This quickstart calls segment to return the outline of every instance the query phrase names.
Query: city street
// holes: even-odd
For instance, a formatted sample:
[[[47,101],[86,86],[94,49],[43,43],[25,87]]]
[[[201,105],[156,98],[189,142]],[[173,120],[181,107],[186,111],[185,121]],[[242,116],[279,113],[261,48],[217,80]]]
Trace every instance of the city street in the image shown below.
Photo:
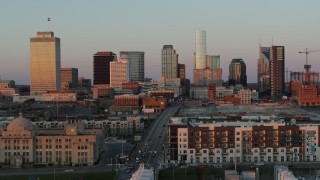
[[[171,116],[175,114],[177,110],[180,106],[180,104],[174,103],[169,107],[164,110],[158,117],[157,119],[145,135],[143,140],[139,143],[137,145],[132,153],[130,157],[131,160],[129,164],[134,166],[134,169],[130,171],[122,171],[117,179],[122,180],[129,179],[129,175],[130,175],[136,171],[140,163],[144,163],[145,167],[149,169],[150,167],[157,168],[163,161],[163,146],[166,142],[167,130],[167,124]],[[138,162],[137,159],[142,158]]]

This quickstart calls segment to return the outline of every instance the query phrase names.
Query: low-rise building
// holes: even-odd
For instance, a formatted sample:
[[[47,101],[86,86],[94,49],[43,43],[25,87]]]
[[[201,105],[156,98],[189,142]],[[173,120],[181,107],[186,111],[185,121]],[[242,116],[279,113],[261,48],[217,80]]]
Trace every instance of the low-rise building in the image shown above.
[[[301,86],[298,91],[298,105],[301,106],[320,106],[320,97],[319,86],[315,85],[304,85],[306,86]]]
[[[190,98],[194,100],[208,100],[208,87],[206,86],[191,86],[190,89]]]
[[[251,90],[247,89],[241,89],[238,93],[238,97],[241,99],[240,104],[251,104],[251,98],[252,100],[251,95]]]
[[[93,99],[101,99],[110,98],[114,97],[114,88],[110,87],[109,84],[97,84],[99,85],[95,85],[92,87]]]
[[[154,112],[160,112],[164,110],[167,106],[167,100],[166,98],[156,97],[143,97],[142,104],[143,111],[146,112],[143,110],[152,109],[153,111]]]
[[[59,130],[53,129],[39,130],[30,120],[23,118],[20,113],[20,116],[9,123],[6,129],[1,132],[0,141],[0,162],[3,166],[20,167],[35,164],[43,164],[47,165],[51,164],[74,165],[92,165],[98,161],[102,146],[102,131],[96,132],[86,131],[81,124],[72,124],[66,125],[65,129]]]
[[[12,81],[6,81],[0,80],[0,97],[3,96],[12,96],[10,97],[14,96],[16,91],[14,87],[15,87],[15,82],[11,80]]]
[[[174,90],[162,89],[153,89],[148,91],[148,95],[151,97],[162,97],[166,98],[168,102],[173,102],[175,97],[175,92]]]
[[[319,144],[319,133],[320,125],[316,124],[299,124],[287,125],[284,121],[274,122],[252,122],[248,121],[244,122],[240,121],[228,122],[199,123],[192,121],[182,121],[183,118],[178,117],[176,118],[171,118],[171,123],[169,123],[168,136],[168,149],[170,160],[185,163],[233,163],[236,161],[242,163],[267,162],[271,163],[276,162],[288,163],[289,162],[315,162],[320,160],[320,149],[316,148]]]
[[[67,102],[73,102],[77,101],[77,95],[74,91],[68,90],[66,91],[50,91],[41,95],[42,99],[42,101],[46,101],[44,102],[50,101]]]

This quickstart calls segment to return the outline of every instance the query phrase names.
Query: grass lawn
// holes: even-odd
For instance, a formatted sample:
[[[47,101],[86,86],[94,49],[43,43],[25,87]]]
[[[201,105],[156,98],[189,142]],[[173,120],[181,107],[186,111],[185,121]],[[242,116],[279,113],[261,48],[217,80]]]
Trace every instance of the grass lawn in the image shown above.
[[[116,173],[114,172],[105,172],[103,173],[66,173],[56,174],[55,177],[56,180],[81,180],[109,180],[113,179],[116,175]],[[53,174],[46,174],[44,175],[33,175],[34,178],[33,179],[31,175],[27,175],[7,176],[0,176],[0,179],[3,180],[48,180],[52,179],[53,180],[54,178]]]

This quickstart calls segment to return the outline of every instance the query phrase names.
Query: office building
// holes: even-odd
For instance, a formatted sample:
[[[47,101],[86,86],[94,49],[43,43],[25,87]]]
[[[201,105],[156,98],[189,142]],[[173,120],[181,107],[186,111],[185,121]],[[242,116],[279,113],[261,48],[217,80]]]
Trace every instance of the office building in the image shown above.
[[[162,62],[161,60],[162,68],[162,77],[169,78],[177,78],[178,76],[178,53],[177,55],[175,50],[174,50],[172,45],[164,45],[162,51]]]
[[[270,76],[271,96],[273,97],[277,97],[282,96],[285,92],[285,51],[284,46],[272,46],[270,49]]]
[[[220,55],[207,55],[206,58],[206,67],[211,69],[215,69],[220,68]]]
[[[60,38],[54,37],[54,32],[37,32],[37,37],[30,38],[30,94],[35,94],[35,95],[44,93],[48,91],[52,91],[59,90],[61,86],[60,76],[61,78],[60,69],[61,65],[60,44]]]
[[[182,81],[186,79],[186,69],[185,64],[178,64],[178,78],[182,79],[180,80]],[[183,82],[182,85],[184,85]]]
[[[62,90],[66,90],[77,89],[78,87],[78,69],[76,68],[61,68],[61,88]]]
[[[195,49],[196,49],[195,56],[195,60],[194,69],[202,69],[206,68],[206,31],[196,31],[195,42],[196,40]]]
[[[130,81],[133,82],[143,82],[145,77],[145,69],[144,56],[144,52],[134,51],[120,51],[120,57],[121,59],[124,57],[128,58],[130,69]]]
[[[93,57],[93,83],[94,85],[99,84],[110,84],[110,62],[114,61],[117,59],[116,54],[115,54],[112,52],[97,52]]]
[[[243,60],[244,59],[233,59],[230,64],[229,67],[229,84],[231,85],[242,84],[244,86],[248,85],[247,84],[246,66],[246,65]]]
[[[115,87],[122,88],[122,83],[126,83],[129,82],[130,79],[129,78],[130,69],[128,59],[121,59],[118,61],[114,61],[110,63],[110,87]]]
[[[258,80],[258,91],[261,92],[265,91],[269,89],[270,89],[270,47],[259,47],[259,51],[258,68],[258,72],[257,76]]]

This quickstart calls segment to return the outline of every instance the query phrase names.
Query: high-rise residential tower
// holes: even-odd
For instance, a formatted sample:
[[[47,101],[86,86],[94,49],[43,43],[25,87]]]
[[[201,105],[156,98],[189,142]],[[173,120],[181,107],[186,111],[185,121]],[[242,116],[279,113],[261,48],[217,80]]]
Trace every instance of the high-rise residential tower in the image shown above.
[[[258,91],[261,92],[265,91],[269,89],[270,89],[270,47],[259,47],[259,51],[258,68],[258,72],[257,76],[258,80]]]
[[[178,53],[177,55],[175,50],[174,50],[172,45],[164,45],[162,51],[162,77],[169,78],[177,78],[178,76]]]
[[[283,95],[285,92],[285,50],[284,46],[272,46],[270,49],[270,78],[271,92],[271,96],[276,97]]]
[[[220,68],[220,55],[207,55],[206,58],[206,66],[211,69],[215,69]]]
[[[144,56],[144,52],[134,51],[120,51],[120,58],[125,55],[127,57],[129,61],[130,71],[130,76],[131,82],[143,82],[145,77],[144,71],[145,73]]]
[[[76,68],[61,68],[61,88],[62,90],[77,89],[78,87],[78,69]]]
[[[196,35],[195,40],[196,41],[195,46],[196,51],[195,54],[195,58],[194,69],[202,69],[206,68],[206,31],[196,31]]]
[[[247,84],[246,66],[246,65],[243,60],[244,59],[233,59],[230,64],[229,67],[229,84],[231,85],[242,84],[244,86],[248,85]]]
[[[54,91],[59,90],[61,85],[60,80],[61,55],[60,54],[60,38],[54,37],[54,32],[37,32],[37,37],[30,38],[30,94],[34,94],[33,95],[45,93],[48,91]]]
[[[114,61],[117,59],[116,54],[115,54],[112,52],[97,52],[93,57],[93,83],[94,85],[101,84],[110,84],[110,62]]]

